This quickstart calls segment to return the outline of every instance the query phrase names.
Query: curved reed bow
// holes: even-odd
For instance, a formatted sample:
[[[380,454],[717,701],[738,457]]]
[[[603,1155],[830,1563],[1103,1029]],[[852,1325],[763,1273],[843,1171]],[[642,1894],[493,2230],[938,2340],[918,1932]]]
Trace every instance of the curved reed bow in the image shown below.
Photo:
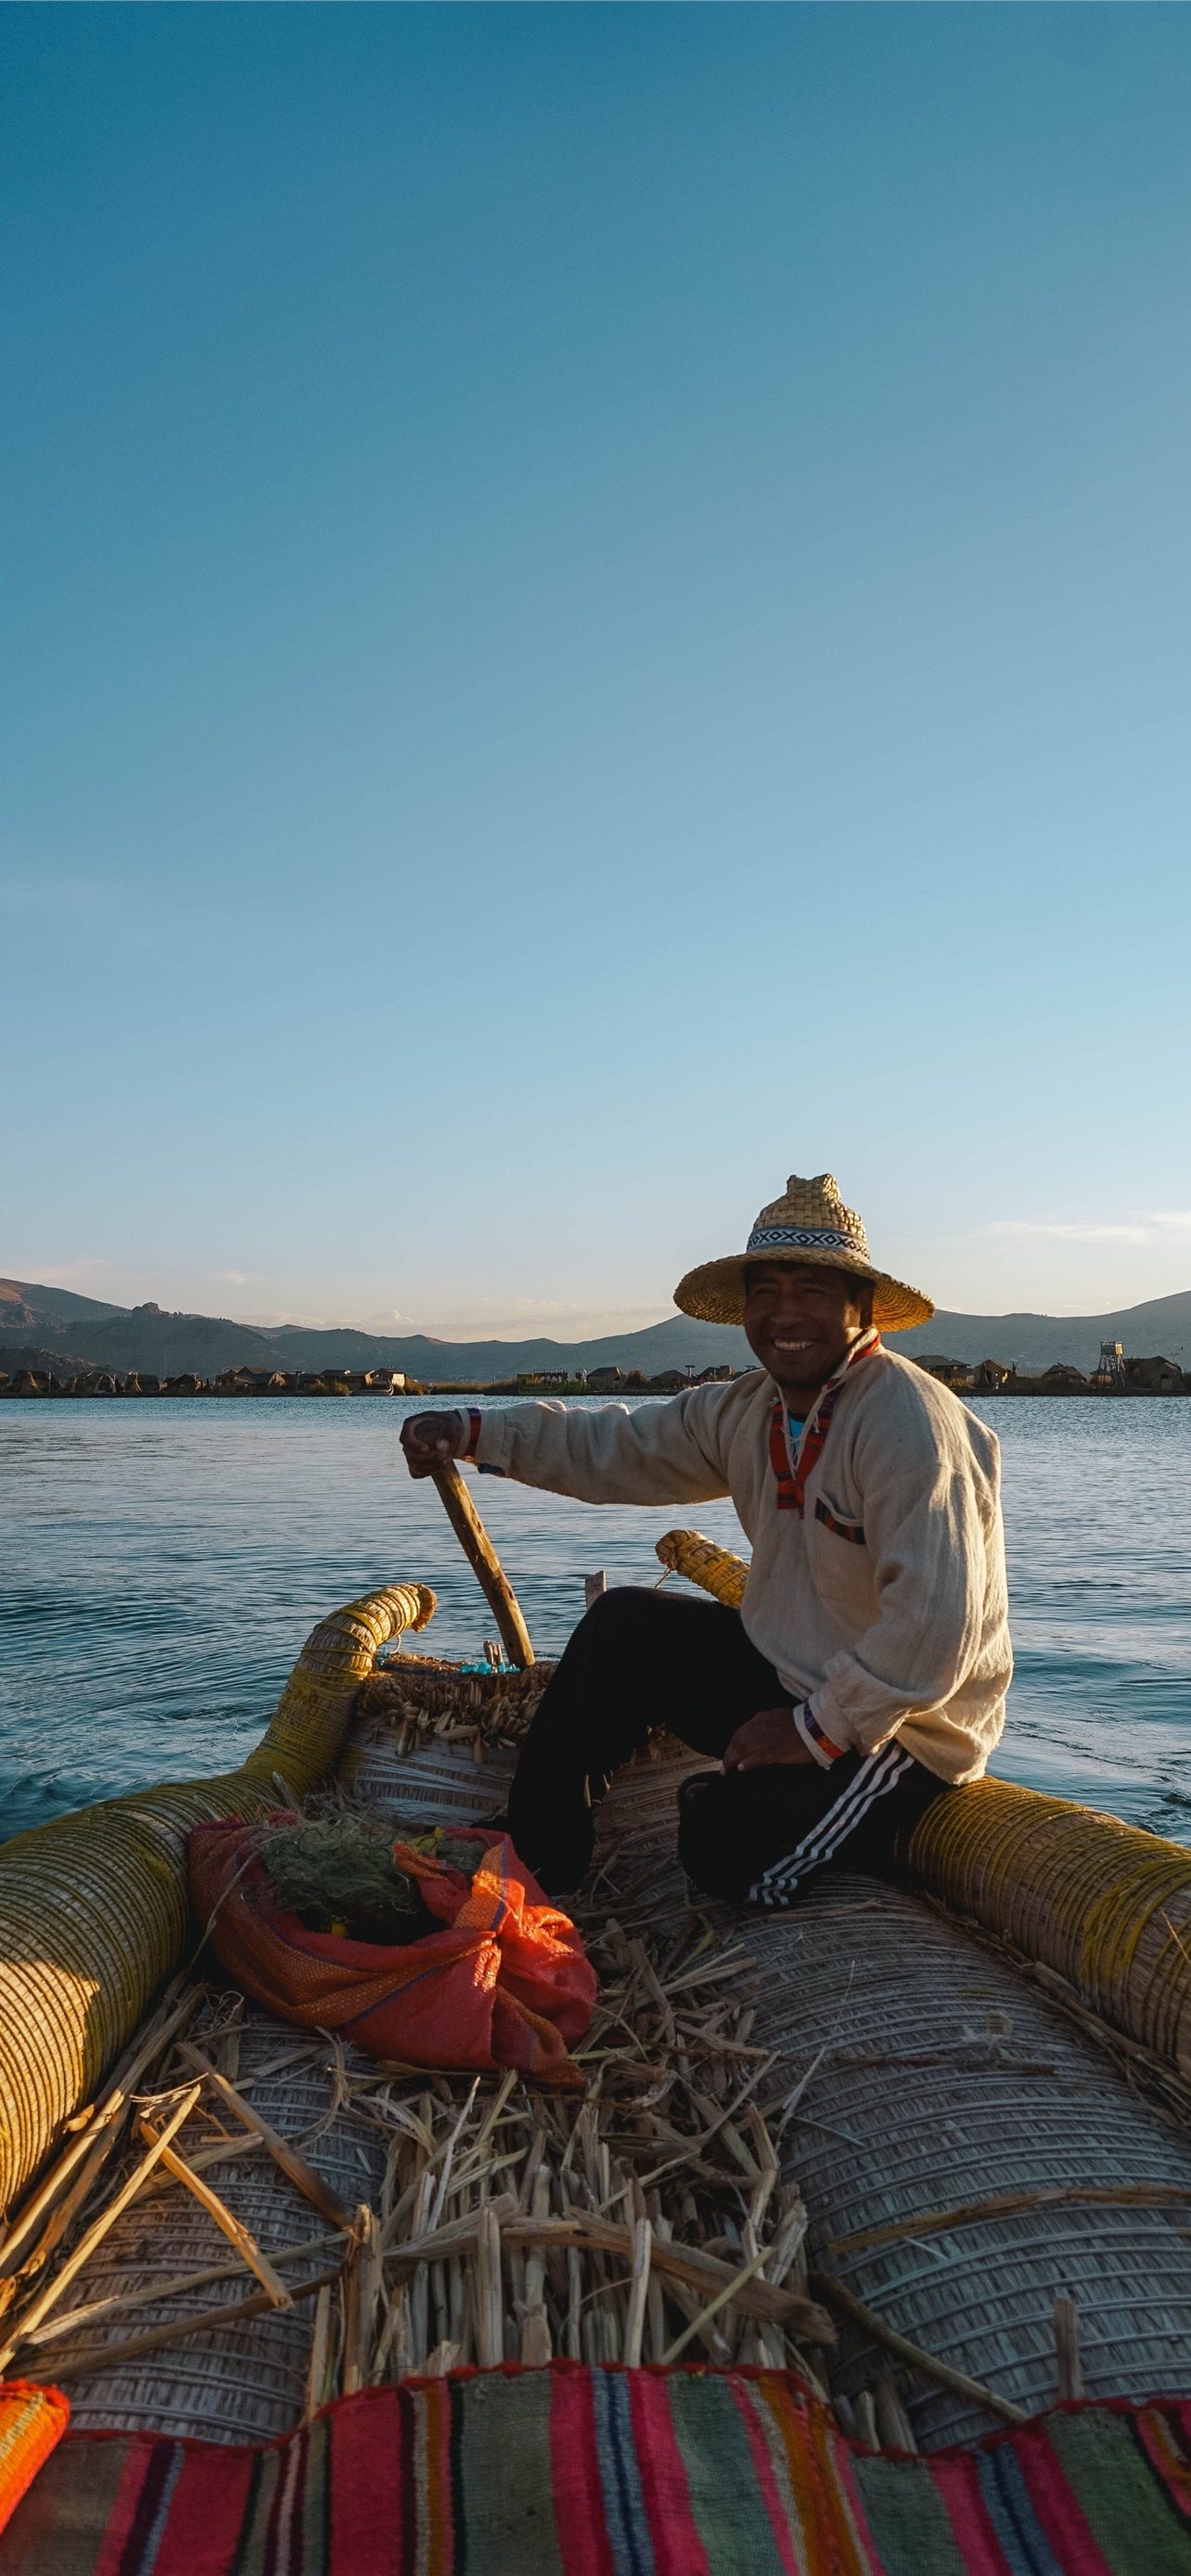
[[[187,1930],[186,1844],[193,1823],[260,1814],[278,1803],[278,1780],[298,1799],[318,1785],[338,1759],[358,1693],[384,1643],[406,1630],[424,1628],[437,1603],[429,1587],[411,1583],[387,1588],[348,1604],[319,1623],[307,1640],[266,1733],[238,1770],[204,1780],[156,1785],[64,1816],[13,1839],[0,1853],[0,2208],[6,2208],[31,2179],[69,2118],[129,2039],[158,1986],[181,1958]]]

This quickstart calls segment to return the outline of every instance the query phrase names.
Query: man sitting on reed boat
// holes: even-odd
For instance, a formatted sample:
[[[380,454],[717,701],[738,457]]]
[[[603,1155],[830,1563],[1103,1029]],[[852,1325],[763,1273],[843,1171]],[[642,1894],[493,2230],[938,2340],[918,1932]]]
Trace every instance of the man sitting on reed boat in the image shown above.
[[[737,1380],[694,1387],[667,1401],[584,1410],[549,1401],[413,1417],[401,1433],[411,1474],[424,1475],[450,1456],[591,1503],[689,1504],[730,1495],[753,1549],[742,1609],[630,1587],[606,1591],[578,1625],[542,1698],[518,1766],[508,1816],[515,1847],[552,1894],[577,1886],[592,1856],[594,1802],[655,1724],[723,1766],[690,1778],[680,1794],[679,1851],[691,1877],[706,1893],[776,1908],[789,1904],[803,1878],[830,1860],[879,1869],[936,1795],[980,1775],[1001,1732],[1011,1667],[996,1436],[943,1386],[882,1346],[881,1331],[904,1330],[934,1314],[931,1301],[872,1265],[861,1220],[842,1204],[833,1178],[797,1179],[759,1217],[744,1253],[702,1265],[681,1280],[674,1302],[690,1316],[742,1326],[760,1367]]]

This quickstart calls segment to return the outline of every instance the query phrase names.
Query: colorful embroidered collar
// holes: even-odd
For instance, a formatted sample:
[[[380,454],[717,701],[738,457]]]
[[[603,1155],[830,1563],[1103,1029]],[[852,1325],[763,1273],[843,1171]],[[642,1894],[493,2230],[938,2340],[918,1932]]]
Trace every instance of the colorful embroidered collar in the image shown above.
[[[805,1487],[825,1447],[839,1392],[850,1371],[881,1348],[880,1333],[873,1327],[855,1341],[821,1391],[804,1424],[796,1450],[792,1449],[787,1427],[787,1407],[780,1393],[775,1397],[771,1412],[769,1444],[771,1463],[777,1483],[777,1508],[796,1510],[800,1518],[805,1516]]]

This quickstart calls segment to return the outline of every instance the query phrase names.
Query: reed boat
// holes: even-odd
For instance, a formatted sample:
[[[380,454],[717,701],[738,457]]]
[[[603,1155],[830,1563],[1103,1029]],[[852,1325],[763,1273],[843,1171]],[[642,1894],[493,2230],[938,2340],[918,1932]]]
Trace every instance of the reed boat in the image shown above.
[[[1,2453],[63,2391],[71,2419],[0,2535],[0,2576],[378,2576],[781,2570],[1191,2570],[1191,1852],[1099,1813],[992,1778],[938,1801],[901,1855],[897,1884],[825,1872],[784,1916],[736,1913],[692,1895],[674,1857],[675,1789],[695,1758],[661,1733],[614,1783],[600,1811],[596,1863],[574,1913],[600,1981],[578,2094],[366,2058],[337,2029],[299,2030],[228,1987],[187,1913],[186,1835],[200,1821],[258,1817],[334,1781],[401,1827],[487,1822],[503,1807],[519,1746],[548,1677],[455,1470],[443,1493],[500,1625],[504,1658],[466,1668],[425,1651],[434,1593],[404,1581],[335,1610],[309,1637],[263,1740],[235,1773],[134,1792],[22,1834],[0,1852]],[[664,1568],[737,1605],[747,1568],[694,1532],[658,1544]]]

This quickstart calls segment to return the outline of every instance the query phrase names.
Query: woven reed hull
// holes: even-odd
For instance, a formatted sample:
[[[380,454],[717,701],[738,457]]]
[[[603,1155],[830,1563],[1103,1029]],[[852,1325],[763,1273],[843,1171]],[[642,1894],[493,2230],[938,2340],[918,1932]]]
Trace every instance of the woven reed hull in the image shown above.
[[[873,1881],[825,1875],[786,1918],[746,1921],[743,1978],[757,1996],[756,2041],[780,2053],[773,2092],[793,2107],[781,2139],[784,2177],[799,2182],[812,2213],[811,2261],[837,2276],[895,2329],[1030,2412],[1057,2396],[1053,2303],[1059,2289],[1077,2293],[1088,2395],[1191,2394],[1191,2139],[1134,2093],[1103,2055],[1014,1971],[913,1896]],[[299,2411],[313,2317],[309,2304],[285,2316],[209,2332],[146,2362],[78,2383],[77,2421],[234,2439],[280,2431]],[[381,1691],[366,1693],[345,1756],[357,1792],[408,1817],[482,1817],[493,1785],[507,1782],[514,1756],[498,1749],[478,1765],[469,1745],[437,1745],[396,1764]],[[691,1759],[676,1752],[622,1773],[600,1815],[599,1861],[613,1905],[645,1888],[684,1915],[685,1889],[673,1855],[675,1790]],[[91,2298],[210,2260],[210,2226],[174,2197],[171,2228],[162,2239],[160,2205],[132,2208],[87,2277]],[[264,2161],[221,2164],[218,2188],[267,2250],[309,2236],[312,2218]],[[931,2449],[987,2430],[981,2411],[907,2376],[902,2387],[920,2447]],[[324,2106],[325,2080],[307,2061],[299,2076],[284,2071],[251,2090],[254,2101],[289,2137],[303,2137]],[[338,2128],[309,2151],[345,2200],[374,2191],[369,2132]],[[884,2357],[849,2328],[834,2383],[847,2396],[870,2384]],[[239,2064],[244,2079],[295,2035],[254,2012]],[[1166,2206],[1065,2198],[1072,2188],[1181,2194]],[[145,2326],[243,2290],[233,2283],[138,2315]],[[1014,2195],[1027,2205],[971,2216],[993,2195]],[[855,2241],[911,2222],[909,2236]]]
[[[1086,2005],[1191,2081],[1191,1854],[1184,1846],[1142,1831],[1107,1815],[988,1776],[934,1805],[910,1841],[906,1857],[911,1882],[1059,1975]]]
[[[823,1879],[788,1918],[746,1924],[759,2000],[758,2034],[778,2051],[787,2096],[824,2052],[784,2131],[787,2168],[811,2201],[818,2258],[896,2328],[1027,2408],[1056,2395],[1052,2313],[1057,2289],[1080,2294],[1089,2394],[1191,2393],[1191,2142],[1130,2092],[1113,2065],[1013,1971],[913,1897],[868,1883]],[[489,1816],[503,1801],[524,1728],[550,1668],[495,1685],[405,1655],[387,1676],[372,1675],[381,1639],[428,1617],[433,1597],[412,1586],[351,1606],[315,1631],[264,1742],[238,1775],[116,1802],[22,1838],[0,1858],[0,1971],[9,1981],[0,2067],[0,2110],[13,2174],[26,2174],[128,2032],[182,1943],[181,1855],[190,1820],[268,1805],[273,1771],[303,1791],[335,1764],[354,1792],[428,1822]],[[1111,2020],[1181,2067],[1186,1961],[1176,1930],[1191,1889],[1191,1854],[1059,1802],[993,1783],[940,1803],[908,1854],[916,1880],[1054,1968]],[[150,2364],[133,2381],[92,2380],[78,2401],[86,2420],[239,2437],[292,2423],[310,2332],[310,2309],[210,2337],[197,2366]],[[686,1904],[673,1856],[674,1793],[692,1758],[665,1743],[619,1779],[601,1814],[600,1869],[614,1903],[632,1886]],[[249,2158],[220,2170],[220,2189],[267,2248],[309,2233],[270,2169]],[[984,2430],[984,2419],[937,2392],[907,2390],[919,2440],[928,2446]],[[150,2281],[153,2267],[138,2218],[116,2230],[88,2291]],[[925,2226],[929,2217],[1003,2192],[1068,2195],[1001,2215]],[[1125,2184],[1187,2195],[1175,2208],[1073,2200],[1070,2186]],[[291,2137],[308,2127],[311,2106],[280,2083],[270,2114]],[[332,2177],[347,2199],[370,2193],[366,2155]],[[914,2236],[864,2245],[838,2240],[917,2219]],[[875,2356],[856,2349],[845,2361],[844,2390],[872,2377]],[[188,2268],[192,2251],[172,2234],[163,2269]],[[251,2419],[243,2411],[255,2353],[260,2363]]]
[[[758,2035],[782,2052],[791,2091],[809,2075],[783,2141],[811,2212],[811,2262],[834,2274],[894,2329],[1029,2412],[1057,2397],[1053,2301],[1060,2290],[1078,2296],[1086,2394],[1096,2397],[1191,2393],[1191,2135],[1135,2094],[1103,2053],[1013,1970],[913,1896],[872,1880],[825,1873],[788,1916],[758,1923],[749,1939],[759,1978]],[[988,2420],[961,2400],[919,2385],[909,2410],[920,2447],[933,2448],[987,2431]],[[882,2355],[853,2337],[836,2383],[848,2394],[871,2382]],[[1164,2207],[1065,2198],[1072,2188],[1182,2194]],[[1007,2195],[1036,2203],[941,2226],[924,2223]],[[864,2246],[854,2239],[911,2222],[910,2235]]]

